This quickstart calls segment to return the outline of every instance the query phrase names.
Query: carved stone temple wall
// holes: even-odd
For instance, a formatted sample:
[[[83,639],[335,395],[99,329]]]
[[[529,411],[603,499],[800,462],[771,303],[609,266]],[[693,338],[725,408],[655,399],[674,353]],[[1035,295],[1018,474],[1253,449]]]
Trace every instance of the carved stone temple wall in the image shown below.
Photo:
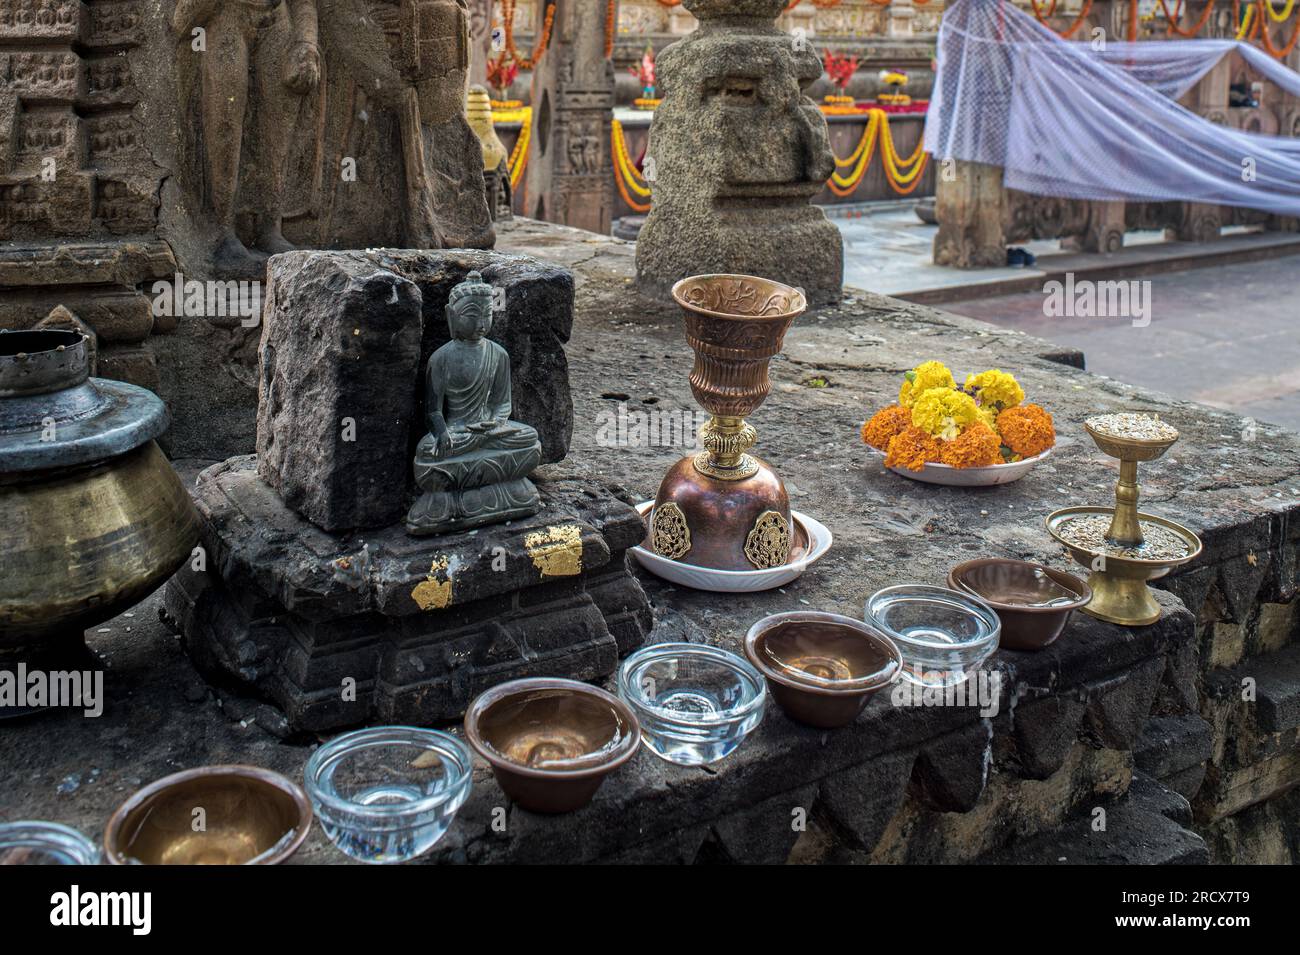
[[[151,158],[139,113],[142,97],[129,63],[146,37],[145,4],[134,0],[0,0],[0,329],[32,327],[61,305],[67,310],[49,319],[58,324],[83,323],[95,332],[99,374],[156,387],[156,369],[146,343],[152,333],[169,331],[175,323],[156,320],[141,287],[176,270],[170,248],[157,235],[161,189],[168,172]]]
[[[238,316],[212,306],[211,296],[180,314],[154,307],[158,280],[263,280],[267,255],[297,246],[315,248],[416,247],[490,247],[495,239],[484,195],[480,144],[465,122],[463,104],[476,28],[467,0],[283,0],[263,5],[202,0],[0,0],[0,328],[24,328],[45,321],[84,325],[98,338],[99,374],[161,389],[170,403],[202,399],[168,392],[176,377],[160,373],[153,337],[181,329],[203,337],[218,328],[226,337],[201,343],[209,363],[236,365],[231,376],[249,383],[252,354]]]

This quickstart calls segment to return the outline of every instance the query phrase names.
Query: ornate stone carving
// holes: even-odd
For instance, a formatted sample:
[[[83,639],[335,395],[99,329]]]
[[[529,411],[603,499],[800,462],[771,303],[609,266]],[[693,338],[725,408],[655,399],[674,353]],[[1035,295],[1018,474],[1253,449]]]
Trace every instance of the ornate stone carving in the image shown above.
[[[0,0],[0,244],[0,329],[28,328],[53,312],[74,312],[99,341],[101,376],[123,378],[147,387],[158,385],[153,355],[142,346],[156,325],[139,286],[176,271],[170,251],[154,239],[165,172],[152,158],[136,108],[141,94],[133,80],[130,62],[146,41],[141,0]]]
[[[294,249],[282,234],[286,165],[300,99],[315,90],[321,79],[321,57],[318,41],[316,0],[229,0],[178,0],[171,17],[171,28],[179,41],[192,40],[200,88],[199,100],[207,207],[218,232],[213,264],[218,275],[260,278],[265,259],[250,252],[236,231],[236,202],[242,170],[248,167],[247,141],[257,141],[262,151],[254,241],[257,249],[269,255]]]
[[[653,119],[647,163],[652,165],[653,205],[637,243],[638,286],[651,294],[666,295],[677,280],[700,273],[740,273],[763,276],[803,289],[814,303],[838,299],[842,282],[842,241],[839,231],[812,202],[835,167],[824,116],[803,90],[823,73],[816,48],[776,29],[772,22],[785,6],[777,0],[750,0],[730,5],[711,0],[685,0],[685,7],[701,20],[701,29],[660,53],[658,65],[665,96]]]
[[[608,5],[584,0],[557,0],[552,43],[534,73],[531,99],[534,112],[533,141],[524,180],[524,210],[527,215],[606,234],[610,232],[613,201],[611,174],[610,127],[613,116],[614,94],[613,64],[605,56],[605,27]]]

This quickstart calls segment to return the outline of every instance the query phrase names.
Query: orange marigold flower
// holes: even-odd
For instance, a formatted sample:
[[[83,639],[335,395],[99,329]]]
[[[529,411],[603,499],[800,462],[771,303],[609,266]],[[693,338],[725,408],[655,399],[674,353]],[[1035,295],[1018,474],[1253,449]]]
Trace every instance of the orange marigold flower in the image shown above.
[[[940,461],[940,444],[934,437],[918,428],[910,425],[890,440],[885,465],[892,468],[903,467],[913,471],[922,471],[926,463]]]
[[[1038,455],[1055,445],[1055,432],[1051,415],[1035,403],[1003,410],[998,417],[997,422],[1002,441],[1011,451],[1026,458]]]
[[[968,427],[955,439],[942,442],[940,448],[942,463],[957,468],[981,467],[1002,463],[1001,450],[1001,440],[997,434],[982,421],[978,421]]]
[[[863,424],[861,431],[862,438],[865,443],[882,451],[888,448],[891,439],[911,425],[911,413],[909,409],[896,405],[892,405],[874,414],[872,418]]]

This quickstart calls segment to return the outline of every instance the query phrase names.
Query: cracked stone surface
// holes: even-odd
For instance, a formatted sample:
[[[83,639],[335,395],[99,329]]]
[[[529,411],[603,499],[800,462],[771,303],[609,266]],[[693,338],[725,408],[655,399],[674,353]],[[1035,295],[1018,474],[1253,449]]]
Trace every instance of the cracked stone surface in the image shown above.
[[[757,732],[729,760],[710,770],[673,768],[644,751],[603,786],[592,806],[570,816],[544,819],[512,808],[504,835],[489,830],[491,808],[506,803],[483,764],[477,766],[474,795],[430,861],[678,860],[771,859],[783,852],[803,861],[951,861],[962,856],[1047,860],[1076,818],[1083,832],[1097,800],[1117,800],[1103,852],[1069,852],[1070,861],[1205,861],[1205,844],[1165,804],[1128,795],[1135,755],[1114,745],[1136,746],[1142,706],[1161,716],[1185,716],[1198,676],[1187,655],[1205,635],[1179,597],[1197,611],[1241,564],[1264,567],[1252,602],[1287,603],[1296,595],[1300,498],[1300,436],[1261,424],[1247,441],[1239,417],[1085,373],[1080,355],[1034,338],[919,306],[849,289],[842,304],[799,319],[772,369],[773,394],[751,420],[759,435],[757,451],[786,477],[794,507],[827,522],[837,538],[829,555],[786,588],[762,594],[722,596],[681,589],[641,575],[658,619],[650,641],[691,640],[736,649],[752,621],[773,612],[810,607],[858,616],[872,591],[904,580],[939,584],[950,565],[974,556],[1006,556],[1072,566],[1043,529],[1043,516],[1059,506],[1109,502],[1118,468],[1085,437],[1080,422],[1094,412],[1155,409],[1183,432],[1182,443],[1142,472],[1143,507],[1186,524],[1203,535],[1207,553],[1165,584],[1160,624],[1130,631],[1077,615],[1063,638],[1040,654],[1000,651],[991,663],[1005,676],[997,715],[987,721],[969,708],[901,708],[879,694],[854,726],[830,733],[794,725],[772,706]],[[253,762],[297,778],[316,738],[278,738],[272,713],[206,687],[156,616],[157,596],[87,636],[109,660],[106,713],[96,721],[63,712],[7,726],[0,819],[50,818],[97,834],[116,804],[137,786],[179,768],[214,762]],[[610,484],[630,502],[653,497],[660,476],[689,447],[605,446],[618,415],[694,412],[686,377],[692,360],[674,310],[642,299],[633,291],[633,245],[526,220],[504,236],[500,247],[575,269],[576,317],[568,352],[576,418],[569,458],[545,469],[550,476]],[[903,371],[933,357],[962,374],[997,367],[1016,373],[1031,398],[1054,413],[1060,438],[1055,453],[1018,483],[980,491],[930,487],[887,473],[856,435],[861,420],[892,399]],[[1014,726],[1031,701],[1058,697],[1078,702],[1067,708],[1080,727],[1062,739]],[[936,760],[940,740],[984,738],[979,760]],[[294,862],[345,862],[316,830]],[[925,751],[930,774],[939,763],[953,777],[919,795],[914,768]],[[846,778],[880,789],[881,801],[858,805],[844,793]],[[807,809],[809,829],[791,841],[791,809]],[[1277,725],[1291,723],[1291,705],[1274,692]],[[1274,783],[1298,769],[1276,762]],[[1258,823],[1272,833],[1279,825],[1272,816]]]

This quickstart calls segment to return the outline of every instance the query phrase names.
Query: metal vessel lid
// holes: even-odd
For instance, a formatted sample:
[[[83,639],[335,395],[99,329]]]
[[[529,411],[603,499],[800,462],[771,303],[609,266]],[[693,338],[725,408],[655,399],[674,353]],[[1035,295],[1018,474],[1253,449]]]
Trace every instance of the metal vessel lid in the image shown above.
[[[43,329],[23,331],[0,331],[0,474],[50,469],[87,464],[125,453],[162,434],[170,423],[164,403],[149,390],[125,383],[90,378],[87,340],[81,333],[67,330]]]

